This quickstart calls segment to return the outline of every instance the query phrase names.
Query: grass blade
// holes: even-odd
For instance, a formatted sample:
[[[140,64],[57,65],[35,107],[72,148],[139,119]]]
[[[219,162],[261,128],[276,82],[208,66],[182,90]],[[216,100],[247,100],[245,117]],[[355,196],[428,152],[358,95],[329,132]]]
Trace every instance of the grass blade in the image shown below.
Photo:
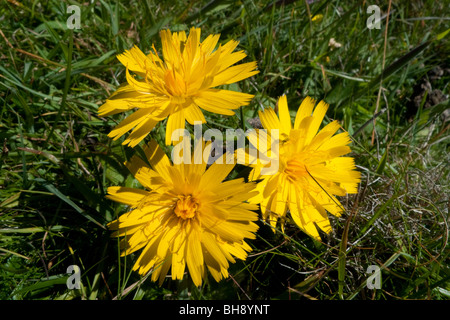
[[[105,227],[82,209],[71,200],[68,198],[56,188],[56,187],[45,180],[41,178],[36,178],[35,181],[42,184],[48,191],[54,194],[63,201],[69,205],[84,217],[95,224],[103,229],[105,229]]]

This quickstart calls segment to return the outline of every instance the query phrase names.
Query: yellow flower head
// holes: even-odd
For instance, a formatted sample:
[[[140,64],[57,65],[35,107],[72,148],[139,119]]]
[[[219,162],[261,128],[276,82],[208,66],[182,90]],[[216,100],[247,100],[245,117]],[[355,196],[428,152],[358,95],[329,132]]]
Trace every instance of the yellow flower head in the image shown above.
[[[117,57],[126,68],[127,83],[123,85],[97,110],[101,116],[110,115],[131,110],[136,110],[116,126],[108,136],[117,139],[133,128],[131,133],[123,143],[134,147],[154,128],[157,123],[168,117],[167,122],[165,144],[170,145],[173,130],[184,129],[186,119],[191,125],[196,121],[206,122],[203,114],[200,108],[215,113],[225,115],[235,115],[233,110],[249,103],[253,95],[216,88],[221,85],[231,84],[256,74],[256,62],[233,65],[247,56],[243,51],[232,52],[238,46],[238,41],[231,40],[224,45],[220,45],[216,48],[220,35],[210,35],[201,43],[200,38],[201,29],[197,28],[191,28],[188,38],[184,31],[171,33],[168,29],[160,32],[162,47],[162,60],[158,55],[153,45],[153,51],[146,55],[136,46]],[[130,71],[134,72],[138,77],[131,76]]]
[[[322,20],[323,19],[323,15],[321,14],[317,14],[319,15],[313,15],[315,16],[310,15],[311,18],[312,16],[311,21],[316,22],[318,22]]]
[[[278,171],[267,174],[260,174],[265,165],[260,162],[254,165],[249,180],[261,180],[256,188],[260,193],[249,202],[259,203],[264,217],[269,220],[271,225],[275,227],[278,219],[284,220],[288,209],[293,220],[303,231],[316,239],[320,239],[316,226],[328,234],[331,230],[327,211],[336,216],[340,215],[343,210],[342,206],[335,196],[342,196],[353,193],[357,193],[357,186],[360,179],[360,173],[355,170],[354,158],[342,156],[352,151],[348,145],[351,141],[347,132],[335,134],[341,126],[336,120],[326,125],[323,129],[319,130],[329,105],[321,100],[315,108],[315,101],[309,97],[303,100],[297,112],[293,127],[291,121],[286,96],[282,96],[278,101],[279,119],[272,108],[267,108],[259,114],[262,125],[267,131],[267,136],[272,136],[276,133],[280,139],[276,142],[262,151],[259,141],[262,136],[266,139],[265,135],[255,133],[248,136],[249,140],[260,152],[278,160]]]
[[[109,199],[128,205],[133,209],[109,224],[110,229],[115,230],[113,236],[124,237],[121,241],[122,256],[143,249],[133,268],[143,275],[152,272],[151,278],[154,282],[159,278],[160,285],[171,267],[171,279],[183,279],[186,265],[195,286],[200,285],[208,269],[216,281],[228,276],[229,262],[235,263],[234,257],[245,260],[251,248],[243,239],[254,239],[258,227],[253,221],[257,220],[257,205],[243,202],[256,194],[254,183],[245,183],[242,178],[223,182],[235,165],[215,162],[208,169],[205,161],[193,158],[193,163],[173,165],[156,142],[152,140],[144,149],[150,167],[141,158],[134,156],[126,164],[133,175],[147,190],[124,187],[108,187]],[[204,148],[203,154],[211,150],[211,143]]]

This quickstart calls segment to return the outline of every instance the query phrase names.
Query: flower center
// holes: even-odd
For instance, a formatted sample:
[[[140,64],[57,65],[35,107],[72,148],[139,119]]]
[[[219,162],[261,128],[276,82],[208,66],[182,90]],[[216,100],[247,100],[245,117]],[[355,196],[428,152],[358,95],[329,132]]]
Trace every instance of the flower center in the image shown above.
[[[287,161],[286,166],[284,172],[288,177],[290,179],[294,181],[298,180],[300,177],[305,176],[308,174],[306,167],[306,165],[300,161],[295,159],[294,159]]]
[[[194,198],[190,195],[186,196],[180,196],[176,204],[174,211],[177,216],[182,218],[186,220],[194,217],[196,213],[198,208],[198,204]]]

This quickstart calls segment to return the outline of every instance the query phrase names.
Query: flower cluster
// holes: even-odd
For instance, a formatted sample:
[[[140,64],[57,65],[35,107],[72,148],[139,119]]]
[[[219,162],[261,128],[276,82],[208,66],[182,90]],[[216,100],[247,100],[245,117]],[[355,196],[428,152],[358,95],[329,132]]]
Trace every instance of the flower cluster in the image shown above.
[[[350,138],[347,132],[335,134],[340,128],[338,121],[332,121],[319,131],[328,107],[324,101],[317,103],[308,97],[300,104],[293,124],[285,95],[278,100],[278,116],[272,108],[267,108],[258,114],[264,129],[248,134],[249,143],[266,159],[271,159],[279,164],[275,173],[265,170],[267,162],[257,160],[248,148],[243,154],[253,168],[247,182],[243,178],[227,179],[235,165],[222,155],[210,166],[202,155],[211,153],[211,144],[199,143],[189,163],[173,163],[154,139],[143,146],[145,159],[135,155],[125,163],[131,173],[145,189],[139,189],[117,186],[108,188],[108,198],[129,206],[131,210],[109,224],[114,236],[121,237],[121,252],[125,255],[142,250],[133,268],[143,275],[151,272],[151,279],[162,283],[169,271],[172,279],[182,279],[187,268],[194,284],[198,286],[209,272],[216,281],[228,276],[229,263],[235,263],[235,258],[245,260],[252,249],[246,240],[255,238],[259,208],[263,216],[275,229],[280,221],[282,229],[287,215],[307,234],[320,241],[319,229],[328,234],[331,230],[328,213],[339,216],[344,209],[336,197],[356,192],[360,174],[356,171],[353,158],[343,156],[350,152]],[[187,37],[185,32],[161,31],[162,58],[154,47],[146,55],[137,46],[117,57],[125,67],[127,83],[119,87],[97,111],[103,116],[133,111],[110,132],[109,137],[117,139],[131,131],[122,143],[135,148],[159,123],[165,126],[165,145],[172,145],[174,131],[185,128],[185,123],[207,122],[202,110],[232,117],[235,109],[249,104],[254,95],[218,88],[250,77],[258,73],[255,62],[236,64],[247,56],[242,50],[234,52],[239,42],[232,40],[218,47],[219,35],[210,35],[201,41],[199,28],[192,28]],[[261,141],[275,136],[275,143],[269,146]]]

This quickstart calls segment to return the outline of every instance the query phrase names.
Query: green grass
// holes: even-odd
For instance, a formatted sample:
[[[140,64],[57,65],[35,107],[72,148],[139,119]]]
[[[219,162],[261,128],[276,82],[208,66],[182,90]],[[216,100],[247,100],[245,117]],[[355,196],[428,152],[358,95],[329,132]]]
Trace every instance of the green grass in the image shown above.
[[[127,2],[108,0],[89,2],[63,1],[9,1],[0,3],[0,299],[345,299],[450,299],[449,232],[449,89],[450,69],[448,57],[450,35],[443,34],[449,27],[448,9],[442,1],[392,2],[388,23],[383,17],[380,30],[366,28],[368,1],[321,1],[313,3],[284,1],[184,1],[168,2],[141,0]],[[288,221],[284,234],[279,230],[274,234],[262,220],[250,257],[229,267],[231,276],[218,284],[209,278],[200,288],[194,287],[187,276],[183,281],[168,280],[160,287],[130,271],[136,256],[119,257],[117,240],[111,238],[105,225],[127,209],[104,198],[107,186],[138,186],[122,163],[136,151],[106,137],[110,130],[124,115],[99,118],[96,110],[125,78],[124,68],[114,56],[136,44],[144,51],[160,46],[158,31],[162,28],[187,31],[192,26],[201,26],[203,35],[220,32],[222,42],[232,39],[240,40],[239,48],[249,54],[245,62],[256,60],[261,73],[236,85],[235,89],[255,94],[253,101],[233,117],[206,116],[210,125],[220,129],[251,127],[249,122],[263,106],[274,106],[279,95],[286,94],[292,113],[306,94],[330,103],[328,119],[337,119],[353,138],[352,151],[362,176],[359,194],[341,199],[347,211],[341,218],[331,217],[333,232],[320,242],[314,241]],[[378,265],[383,273],[381,289],[371,290],[366,287],[367,267]],[[66,8],[70,3],[81,7],[81,30],[68,30]],[[82,270],[80,290],[69,290],[66,285],[69,265],[78,265]],[[151,134],[161,141],[165,129],[160,125]],[[372,1],[380,6],[383,16],[389,10],[386,2]],[[324,15],[320,21],[311,21],[309,13]],[[341,44],[339,48],[329,47],[330,38]],[[236,166],[235,175],[243,173],[244,168]]]

